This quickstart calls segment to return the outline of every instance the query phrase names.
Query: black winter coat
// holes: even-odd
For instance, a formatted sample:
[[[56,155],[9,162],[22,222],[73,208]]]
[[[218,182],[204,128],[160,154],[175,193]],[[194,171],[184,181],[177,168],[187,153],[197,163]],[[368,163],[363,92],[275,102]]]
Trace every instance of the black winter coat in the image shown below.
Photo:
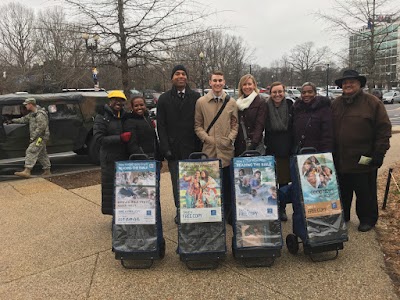
[[[286,131],[271,131],[269,128],[269,122],[270,122],[268,106],[266,104],[266,123],[265,132],[264,143],[266,147],[266,155],[273,155],[282,158],[290,156],[292,151],[292,134],[293,112],[293,104],[292,100],[286,99],[288,106],[289,119],[288,128]]]
[[[266,104],[265,100],[258,95],[253,101],[248,108],[242,111],[238,110],[239,123],[238,134],[235,141],[235,156],[238,156],[243,153],[246,149],[246,142],[244,136],[243,129],[241,123],[242,118],[246,129],[247,136],[251,141],[253,148],[252,150],[255,150],[257,145],[262,141],[265,122],[266,116]]]
[[[319,152],[332,152],[334,144],[333,129],[333,117],[331,109],[331,102],[327,97],[317,96],[309,103],[305,103],[302,101],[298,101],[294,104],[293,121],[293,128],[294,138],[293,142],[294,146],[298,145],[301,141],[301,148],[308,147],[313,147]]]
[[[174,87],[160,96],[157,105],[157,127],[160,143],[160,148],[163,155],[165,155],[167,151],[171,151],[174,160],[187,159],[192,152],[199,151],[201,150],[201,144],[194,131],[195,107],[197,99],[200,98],[200,94],[192,90],[186,85],[184,99],[180,99],[177,93],[177,89]]]
[[[132,132],[131,138],[127,146],[129,155],[134,154],[145,154],[151,158],[155,159],[160,160],[158,145],[158,142],[154,126],[147,112],[143,117],[133,113],[128,113],[126,119],[123,124],[124,132]]]
[[[93,130],[93,137],[100,146],[100,160],[102,175],[102,213],[104,214],[113,215],[113,207],[112,203],[114,191],[115,165],[114,165],[115,161],[120,161],[125,160],[128,158],[125,144],[121,142],[120,135],[123,131],[122,123],[125,116],[125,111],[121,111],[119,117],[115,113],[108,105],[105,105],[103,114],[97,114],[94,121]]]

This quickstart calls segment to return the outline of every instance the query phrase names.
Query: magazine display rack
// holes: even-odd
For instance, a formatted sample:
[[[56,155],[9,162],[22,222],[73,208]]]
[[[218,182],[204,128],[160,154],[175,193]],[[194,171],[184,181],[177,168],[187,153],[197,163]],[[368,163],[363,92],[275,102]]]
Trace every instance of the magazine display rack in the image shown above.
[[[242,262],[245,267],[262,267],[271,266],[274,262],[276,258],[280,256],[283,243],[282,241],[281,224],[278,211],[279,207],[277,194],[275,168],[275,160],[273,156],[260,156],[259,152],[248,151],[237,157],[232,159],[232,179],[234,183],[233,220],[232,227],[233,227],[232,250],[233,256]]]
[[[289,234],[286,238],[286,242],[289,252],[293,254],[297,253],[299,249],[299,238],[303,244],[303,249],[305,254],[310,256],[313,261],[323,261],[337,258],[339,250],[343,249],[343,243],[348,240],[347,229],[344,219],[333,158],[331,153],[310,153],[312,154],[300,154],[291,158],[291,178],[292,176],[291,196],[293,204],[293,234]],[[303,153],[308,149],[302,149]]]
[[[126,268],[133,269],[137,269],[150,268],[155,259],[162,259],[165,255],[165,239],[163,238],[161,212],[159,193],[160,188],[159,184],[160,180],[160,162],[152,160],[144,160],[148,157],[144,155],[131,155],[130,161],[119,161],[115,163],[116,169],[114,203],[114,210],[112,234],[112,249],[115,254],[115,258],[120,260],[122,265]]]
[[[180,260],[186,263],[187,267],[192,270],[199,269],[216,269],[219,265],[219,261],[225,258],[226,254],[226,238],[225,223],[223,211],[223,196],[221,192],[222,183],[221,176],[221,162],[217,159],[209,159],[202,153],[193,153],[188,160],[178,161],[179,177],[179,181],[178,185],[180,198],[178,212],[178,247],[177,252],[180,256]]]

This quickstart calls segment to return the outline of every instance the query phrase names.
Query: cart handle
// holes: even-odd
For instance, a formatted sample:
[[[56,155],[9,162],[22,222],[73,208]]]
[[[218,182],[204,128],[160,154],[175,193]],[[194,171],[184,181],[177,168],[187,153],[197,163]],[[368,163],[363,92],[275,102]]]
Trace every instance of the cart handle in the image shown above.
[[[149,156],[143,153],[141,154],[132,154],[129,156],[129,160],[148,160],[149,158]]]
[[[255,150],[248,150],[244,151],[241,155],[240,153],[240,157],[248,157],[257,156],[261,156],[261,153]]]
[[[203,152],[194,152],[189,155],[189,159],[197,159],[195,158],[204,159],[208,159],[208,155]]]
[[[299,154],[312,153],[317,153],[317,149],[313,147],[306,147],[302,148],[299,150]]]

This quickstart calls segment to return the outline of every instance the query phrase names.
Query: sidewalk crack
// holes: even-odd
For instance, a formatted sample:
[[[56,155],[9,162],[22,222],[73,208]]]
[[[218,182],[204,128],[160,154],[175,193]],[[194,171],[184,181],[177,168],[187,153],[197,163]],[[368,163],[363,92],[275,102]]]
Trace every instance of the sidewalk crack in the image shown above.
[[[95,276],[98,264],[99,256],[100,253],[97,253],[95,262],[93,270],[91,276],[89,286],[86,297],[88,299],[90,298],[90,294],[92,286],[94,280],[94,276]]]

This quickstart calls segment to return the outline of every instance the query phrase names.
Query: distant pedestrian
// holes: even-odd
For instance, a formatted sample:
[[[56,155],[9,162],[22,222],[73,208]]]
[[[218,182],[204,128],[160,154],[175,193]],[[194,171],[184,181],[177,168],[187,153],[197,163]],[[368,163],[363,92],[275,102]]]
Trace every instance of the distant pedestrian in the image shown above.
[[[102,198],[102,204],[101,209],[103,214],[109,215],[113,215],[113,202],[114,190],[115,168],[115,162],[118,161],[126,160],[128,157],[125,144],[129,142],[131,137],[131,132],[124,132],[122,123],[126,116],[126,113],[123,107],[127,99],[124,93],[118,90],[115,90],[108,93],[109,103],[104,105],[104,111],[96,115],[93,127],[93,137],[100,147],[101,178]]]
[[[30,136],[29,145],[26,151],[25,164],[23,172],[15,172],[14,174],[21,177],[28,178],[31,176],[31,171],[38,160],[41,164],[44,171],[41,176],[46,176],[51,175],[51,164],[47,153],[46,144],[50,136],[48,114],[44,109],[37,105],[35,98],[27,98],[23,103],[23,104],[29,113],[21,118],[12,119],[10,123],[29,124],[29,130]]]
[[[223,90],[225,83],[224,74],[220,71],[216,71],[211,74],[209,83],[212,89],[209,93],[198,100],[196,105],[195,120],[195,130],[198,137],[203,143],[202,151],[211,158],[219,158],[222,163],[223,179],[222,177],[223,187],[225,218],[229,224],[232,224],[231,205],[231,188],[230,165],[231,160],[234,156],[234,144],[238,131],[238,113],[236,101],[228,96]],[[216,115],[221,108],[222,110],[219,116]],[[209,128],[215,118],[213,126]]]
[[[264,99],[259,96],[259,92],[255,78],[250,74],[246,74],[240,79],[238,89],[239,93],[239,97],[237,100],[239,123],[238,135],[235,141],[235,156],[240,156],[245,150],[258,150],[263,156],[264,152],[263,133],[265,124],[266,114],[266,104]]]
[[[364,232],[371,230],[375,225],[378,219],[377,186],[377,170],[382,164],[385,155],[390,146],[389,140],[391,136],[391,124],[386,110],[382,102],[374,96],[363,91],[367,79],[354,70],[345,70],[342,77],[335,81],[336,85],[343,89],[343,95],[335,99],[332,104],[335,141],[334,158],[338,176],[345,221],[349,221],[353,195],[354,191],[356,195],[356,212],[360,222],[358,230]]]
[[[280,82],[275,82],[271,84],[270,91],[270,96],[267,102],[266,111],[265,134],[264,142],[266,147],[266,155],[271,155],[275,156],[276,162],[277,181],[280,188],[288,184],[291,180],[290,176],[289,159],[292,148],[292,138],[293,104],[292,100],[285,98],[285,86]],[[279,204],[280,205],[279,216],[281,221],[287,221],[286,204],[281,197]]]
[[[183,65],[178,65],[173,68],[171,75],[172,88],[160,96],[157,105],[157,131],[159,136],[161,153],[168,161],[168,165],[171,177],[175,205],[177,209],[179,204],[178,181],[178,160],[187,159],[191,153],[196,152],[200,150],[200,143],[194,131],[194,119],[196,102],[200,94],[190,89],[187,83],[188,77],[188,73],[186,69]],[[174,221],[177,222],[177,216]]]

